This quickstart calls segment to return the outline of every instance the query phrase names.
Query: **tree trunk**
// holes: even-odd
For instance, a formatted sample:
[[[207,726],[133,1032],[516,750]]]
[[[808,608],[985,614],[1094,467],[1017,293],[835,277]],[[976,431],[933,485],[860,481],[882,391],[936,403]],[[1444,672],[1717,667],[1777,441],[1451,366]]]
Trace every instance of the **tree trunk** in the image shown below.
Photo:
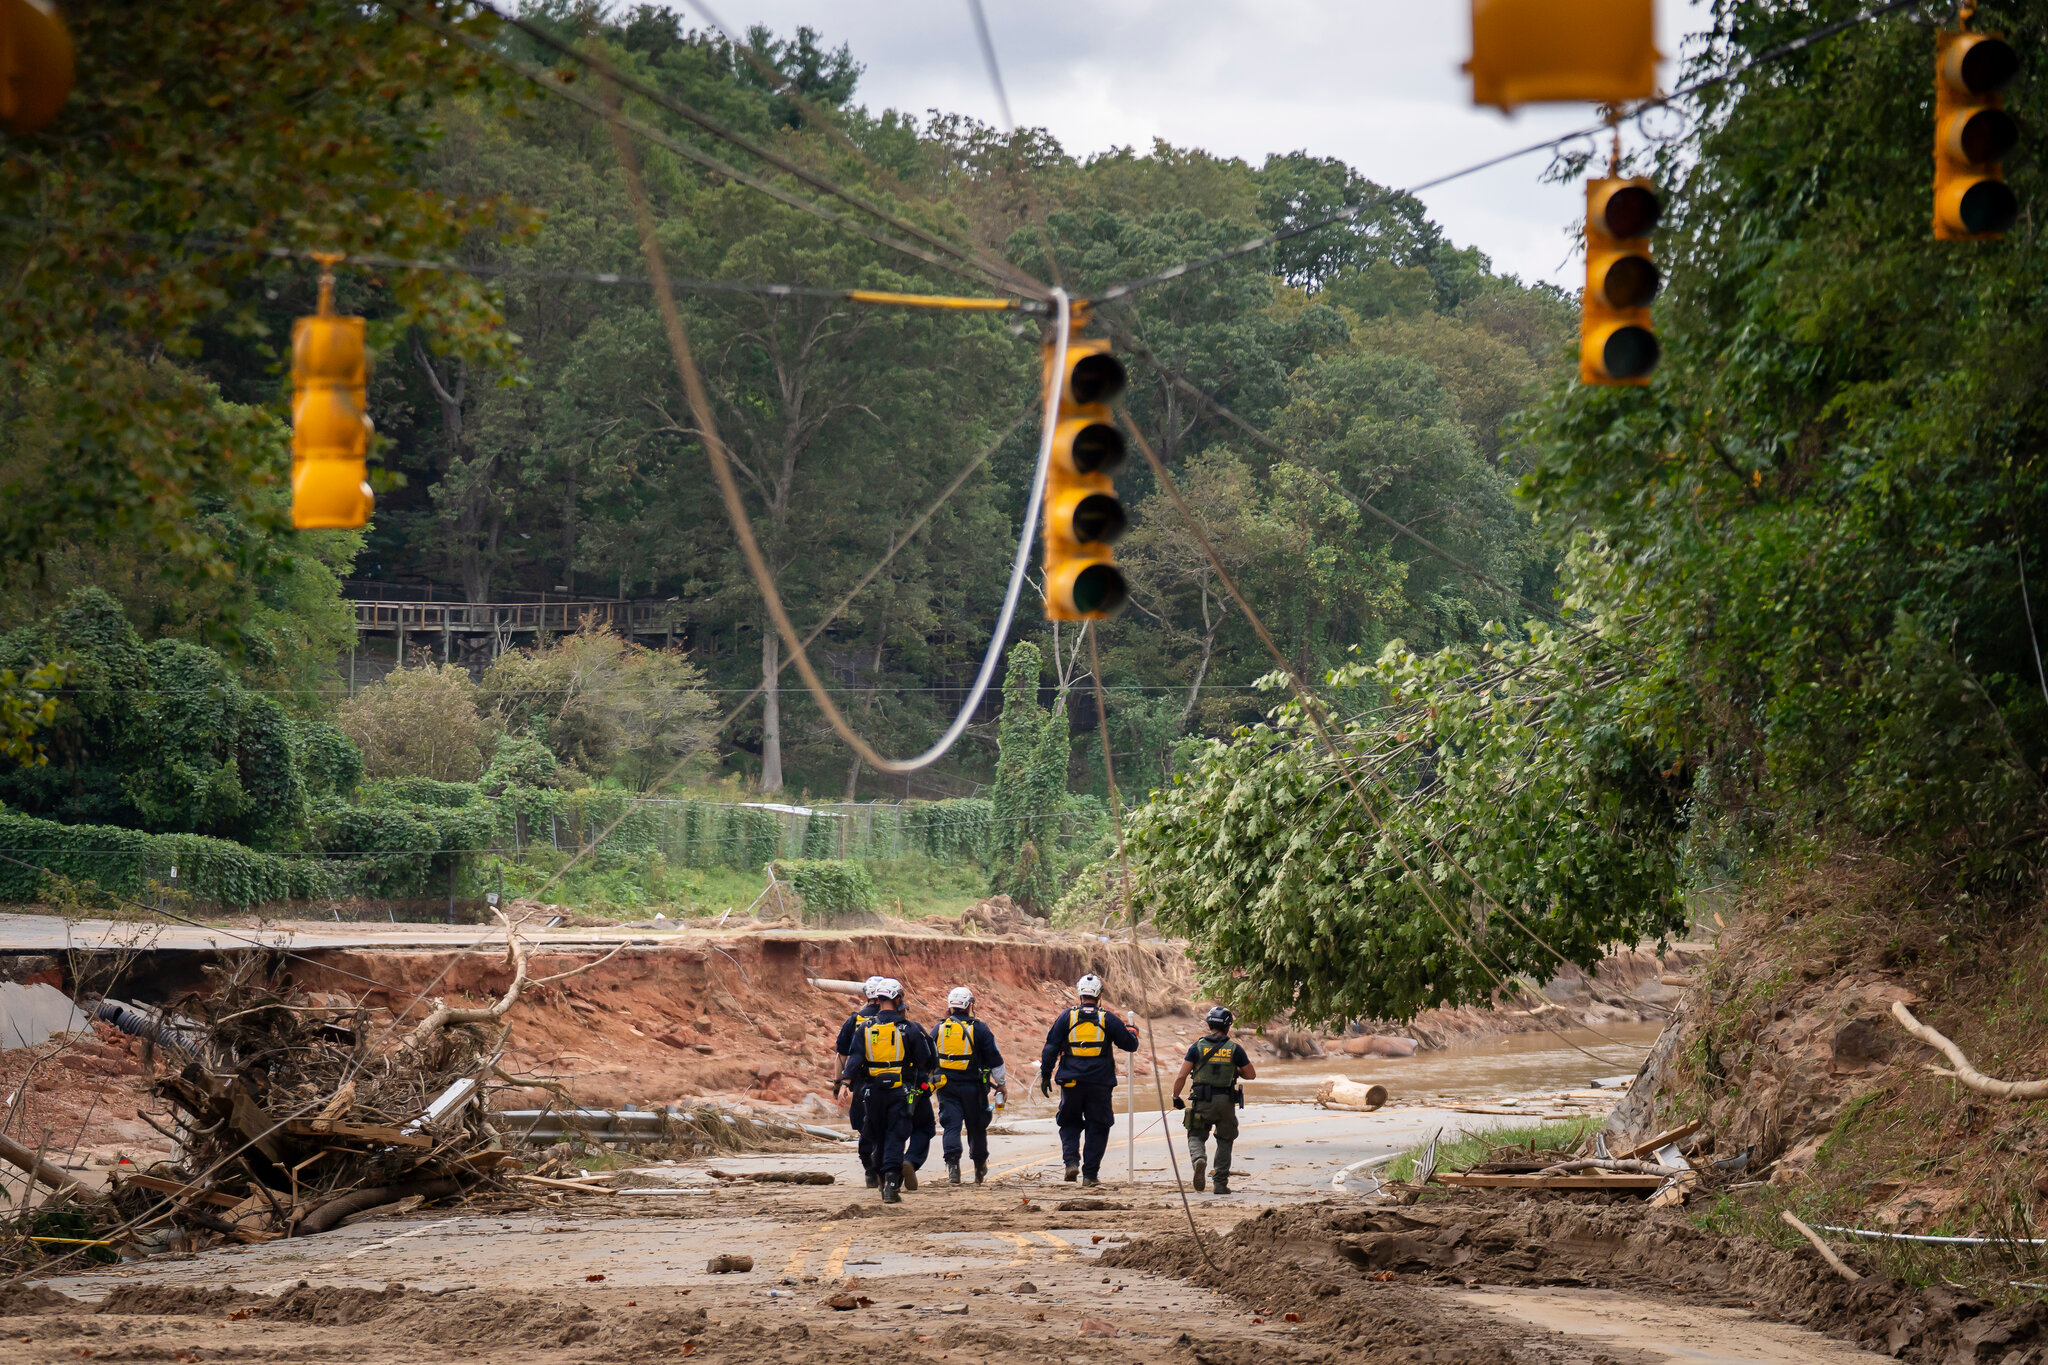
[[[764,710],[762,728],[762,767],[760,789],[764,795],[780,791],[784,783],[780,750],[779,655],[780,640],[772,623],[763,622],[762,675],[764,694]]]

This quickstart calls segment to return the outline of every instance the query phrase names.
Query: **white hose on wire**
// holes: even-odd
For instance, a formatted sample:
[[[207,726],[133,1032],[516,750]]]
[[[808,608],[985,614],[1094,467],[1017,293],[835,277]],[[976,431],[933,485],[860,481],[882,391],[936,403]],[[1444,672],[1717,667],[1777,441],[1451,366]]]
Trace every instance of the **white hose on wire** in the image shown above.
[[[1055,307],[1055,333],[1051,383],[1047,385],[1042,435],[1035,471],[1022,522],[1005,600],[976,680],[954,721],[932,746],[918,756],[905,760],[886,760],[873,765],[888,773],[909,773],[925,769],[945,755],[964,732],[984,696],[1001,660],[1002,652],[1026,578],[1048,474],[1057,422],[1058,401],[1064,377],[1070,334],[1070,299],[1063,289],[1053,287],[1050,298]]]

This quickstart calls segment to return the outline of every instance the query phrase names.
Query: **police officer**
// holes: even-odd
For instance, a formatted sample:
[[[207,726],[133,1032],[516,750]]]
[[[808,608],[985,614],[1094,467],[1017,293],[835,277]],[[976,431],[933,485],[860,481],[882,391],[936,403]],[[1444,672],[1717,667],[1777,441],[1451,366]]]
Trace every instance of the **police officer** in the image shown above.
[[[857,1029],[849,1061],[849,1079],[865,1092],[864,1137],[875,1153],[883,1203],[899,1203],[903,1181],[905,1147],[911,1132],[911,1109],[916,1078],[935,1065],[929,1038],[902,1013],[903,988],[890,978],[879,982],[883,1008]]]
[[[875,1016],[882,1006],[880,988],[885,978],[871,974],[864,983],[864,1004],[847,1017],[838,1034],[836,1050],[841,1060],[840,1073],[833,1090],[836,1099],[840,1087],[849,1084],[850,1054],[860,1026]],[[865,1091],[855,1084],[848,1116],[850,1126],[859,1137],[857,1144],[859,1157],[865,1173],[867,1188],[879,1188],[881,1178],[865,1132]]]
[[[942,1150],[951,1184],[961,1185],[962,1127],[966,1129],[966,1149],[974,1163],[974,1183],[981,1184],[985,1179],[988,1157],[987,1131],[992,1115],[989,1099],[989,1087],[1004,1088],[1006,1078],[1005,1065],[991,1029],[971,1014],[974,998],[970,988],[963,986],[951,990],[948,999],[949,1012],[932,1033],[937,1061],[940,1111],[944,1134]]]
[[[1080,1004],[1065,1011],[1051,1024],[1041,1058],[1041,1092],[1049,1097],[1055,1080],[1063,1087],[1056,1122],[1061,1137],[1066,1181],[1074,1181],[1078,1175],[1085,1186],[1099,1185],[1099,1167],[1114,1123],[1113,1090],[1116,1084],[1116,1064],[1109,1046],[1133,1053],[1138,1046],[1138,1036],[1122,1020],[1098,1004],[1103,982],[1090,972],[1075,983]]]
[[[1247,1052],[1228,1035],[1234,1017],[1229,1009],[1217,1005],[1207,1013],[1208,1034],[1192,1043],[1173,1085],[1174,1108],[1186,1110],[1184,1121],[1193,1169],[1193,1185],[1199,1192],[1204,1186],[1207,1138],[1212,1128],[1216,1138],[1214,1194],[1229,1194],[1228,1178],[1234,1141],[1240,1129],[1235,1109],[1244,1102],[1238,1081],[1255,1078],[1256,1072]],[[1191,1104],[1182,1099],[1183,1086],[1192,1078],[1194,1084]]]

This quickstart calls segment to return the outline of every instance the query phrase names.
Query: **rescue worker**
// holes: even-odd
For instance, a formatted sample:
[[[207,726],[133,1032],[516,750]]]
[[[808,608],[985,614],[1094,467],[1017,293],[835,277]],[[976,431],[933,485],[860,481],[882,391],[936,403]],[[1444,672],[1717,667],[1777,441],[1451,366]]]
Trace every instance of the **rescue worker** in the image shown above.
[[[1138,1047],[1138,1036],[1122,1020],[1098,1004],[1103,982],[1091,972],[1075,983],[1079,1004],[1063,1012],[1051,1025],[1041,1057],[1041,1093],[1049,1097],[1055,1079],[1063,1087],[1056,1122],[1061,1138],[1066,1180],[1094,1186],[1099,1184],[1099,1169],[1115,1119],[1112,1099],[1117,1067],[1109,1046],[1133,1053]]]
[[[932,1098],[936,1082],[932,1071],[919,1072],[912,1085],[911,1126],[903,1163],[902,1189],[915,1191],[918,1187],[918,1172],[928,1157],[932,1141],[938,1130]],[[925,1038],[929,1047],[930,1033],[912,1020],[909,1026]],[[900,995],[895,1008],[907,1014]]]
[[[878,1013],[881,1007],[880,988],[885,978],[872,974],[864,983],[864,1003],[845,1019],[838,1034],[836,1050],[841,1060],[840,1073],[834,1084],[833,1092],[835,1100],[841,1087],[849,1084],[850,1055],[859,1027]],[[848,1116],[849,1124],[858,1136],[857,1146],[859,1158],[864,1169],[867,1188],[878,1188],[882,1182],[865,1131],[865,1091],[855,1084]]]
[[[949,1012],[932,1033],[938,1069],[938,1092],[943,1134],[942,1150],[950,1184],[961,1185],[962,1129],[966,1131],[966,1151],[973,1161],[975,1184],[984,1183],[988,1159],[987,1131],[992,1117],[989,1095],[990,1086],[1003,1090],[1006,1082],[1005,1064],[991,1028],[971,1015],[975,996],[967,986],[953,988],[948,997]]]
[[[1233,1018],[1231,1010],[1217,1005],[1207,1013],[1208,1034],[1191,1044],[1172,1088],[1174,1108],[1187,1110],[1184,1119],[1195,1190],[1204,1189],[1207,1138],[1213,1128],[1216,1140],[1213,1192],[1219,1195],[1229,1194],[1228,1181],[1234,1141],[1240,1131],[1236,1110],[1244,1101],[1239,1081],[1257,1077],[1246,1050],[1229,1037]],[[1192,1077],[1194,1083],[1191,1101],[1183,1101],[1182,1090]]]
[[[883,1008],[858,1028],[849,1059],[849,1079],[865,1092],[864,1134],[875,1154],[883,1203],[899,1203],[903,1185],[904,1151],[911,1132],[911,1110],[915,1077],[934,1066],[930,1040],[902,1012],[903,989],[897,982],[884,978],[879,985]]]

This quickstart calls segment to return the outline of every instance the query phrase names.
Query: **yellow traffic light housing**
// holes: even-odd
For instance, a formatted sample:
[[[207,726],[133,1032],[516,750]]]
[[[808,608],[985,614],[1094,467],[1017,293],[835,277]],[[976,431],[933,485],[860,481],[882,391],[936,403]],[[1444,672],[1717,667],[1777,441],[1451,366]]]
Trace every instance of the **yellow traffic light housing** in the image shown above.
[[[1648,239],[1660,219],[1662,206],[1651,180],[1608,178],[1589,180],[1586,232],[1587,276],[1582,301],[1580,380],[1589,385],[1645,385],[1661,357],[1649,306],[1661,287],[1661,276],[1651,258]]]
[[[1997,240],[2017,221],[2019,207],[2016,196],[2003,180],[2002,160],[2018,141],[2017,124],[2004,108],[2001,92],[2018,73],[2018,56],[2000,36],[1956,31],[1936,34],[1935,168],[1933,228],[1937,240]]]
[[[1042,538],[1047,619],[1057,621],[1101,620],[1115,615],[1126,604],[1129,589],[1109,547],[1126,529],[1127,517],[1109,476],[1126,456],[1125,440],[1115,425],[1109,403],[1124,389],[1128,377],[1104,340],[1073,340],[1068,345],[1064,374],[1053,375],[1053,347],[1047,346],[1044,365],[1047,384],[1058,383],[1057,413],[1044,503]]]
[[[67,30],[48,0],[0,0],[0,127],[17,134],[38,131],[53,120],[66,101],[74,81],[74,50]]]
[[[1473,78],[1473,103],[1511,110],[1522,103],[1563,101],[1611,104],[1651,97],[1655,92],[1656,51],[1654,0],[1471,0],[1472,56],[1465,68]]]
[[[293,525],[300,529],[361,528],[369,518],[374,501],[368,482],[366,460],[372,425],[365,409],[368,369],[364,318],[336,316],[332,308],[333,275],[322,273],[317,315],[298,319],[293,327]]]

